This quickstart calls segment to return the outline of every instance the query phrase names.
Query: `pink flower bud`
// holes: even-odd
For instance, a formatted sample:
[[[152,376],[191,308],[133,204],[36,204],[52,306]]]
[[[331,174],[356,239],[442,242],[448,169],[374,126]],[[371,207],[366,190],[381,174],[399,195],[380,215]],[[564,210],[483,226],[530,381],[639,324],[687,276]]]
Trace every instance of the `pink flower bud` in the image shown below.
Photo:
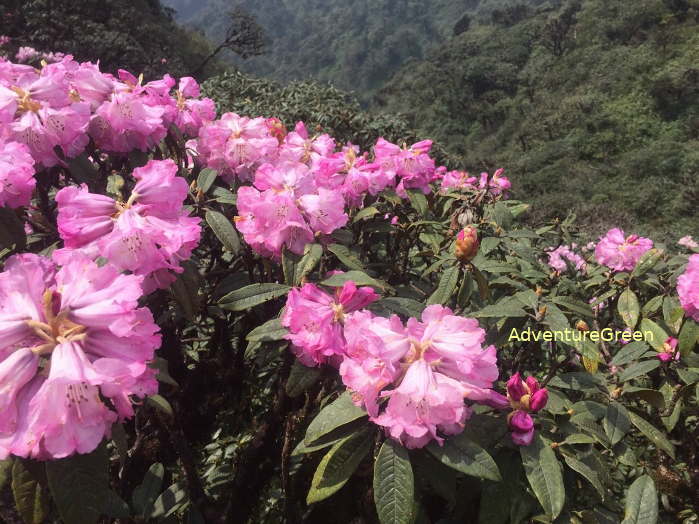
[[[530,411],[536,412],[542,409],[546,404],[548,400],[548,391],[544,388],[539,390],[532,394],[530,401]]]
[[[455,255],[458,261],[467,262],[473,259],[477,255],[479,247],[479,241],[477,231],[475,227],[469,226],[460,231],[457,236],[455,252]]]
[[[519,373],[515,373],[508,381],[506,386],[507,388],[508,395],[511,401],[519,401],[523,395],[527,393],[524,382],[522,381]]]

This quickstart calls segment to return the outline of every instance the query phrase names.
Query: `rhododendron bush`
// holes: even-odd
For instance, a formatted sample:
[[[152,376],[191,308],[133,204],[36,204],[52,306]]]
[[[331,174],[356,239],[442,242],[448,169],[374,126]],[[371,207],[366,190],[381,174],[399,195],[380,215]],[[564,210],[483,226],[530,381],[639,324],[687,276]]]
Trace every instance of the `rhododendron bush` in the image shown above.
[[[484,522],[697,522],[699,483],[699,250],[693,239],[650,238],[614,227],[593,240],[577,235],[573,216],[547,224],[524,224],[528,205],[508,198],[513,184],[503,169],[474,175],[439,165],[429,140],[396,144],[378,135],[369,149],[338,141],[320,128],[260,115],[219,114],[193,78],[145,80],[126,71],[105,75],[97,65],[57,54],[30,65],[0,60],[0,486],[15,502],[7,511],[27,522],[132,522]]]

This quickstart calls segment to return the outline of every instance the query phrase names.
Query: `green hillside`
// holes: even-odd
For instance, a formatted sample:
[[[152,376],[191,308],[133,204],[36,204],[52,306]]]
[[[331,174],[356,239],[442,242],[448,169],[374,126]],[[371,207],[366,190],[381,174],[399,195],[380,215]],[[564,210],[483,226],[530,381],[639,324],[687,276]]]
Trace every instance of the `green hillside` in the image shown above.
[[[381,86],[403,63],[412,58],[422,59],[430,49],[467,27],[470,20],[482,12],[488,12],[502,4],[501,0],[431,0],[425,3],[414,0],[361,0],[349,2],[342,0],[243,0],[235,2],[224,0],[210,0],[206,2],[195,2],[191,0],[167,0],[167,4],[176,10],[178,20],[201,30],[214,42],[221,41],[231,20],[226,15],[236,6],[254,16],[266,33],[267,47],[264,55],[243,61],[232,56],[228,57],[244,71],[284,82],[311,78],[323,82],[329,82],[342,89],[354,92],[360,99],[367,100],[372,92]]]
[[[503,166],[514,180],[517,196],[533,203],[533,215],[565,216],[572,208],[592,232],[614,223],[639,230],[666,233],[699,232],[699,3],[695,0],[643,0],[631,1],[587,0],[567,3],[559,8],[522,9],[507,18],[492,17],[488,23],[474,24],[421,61],[413,60],[399,71],[376,98],[376,105],[389,112],[401,112],[414,127],[434,138],[452,152],[464,157],[473,170]]]

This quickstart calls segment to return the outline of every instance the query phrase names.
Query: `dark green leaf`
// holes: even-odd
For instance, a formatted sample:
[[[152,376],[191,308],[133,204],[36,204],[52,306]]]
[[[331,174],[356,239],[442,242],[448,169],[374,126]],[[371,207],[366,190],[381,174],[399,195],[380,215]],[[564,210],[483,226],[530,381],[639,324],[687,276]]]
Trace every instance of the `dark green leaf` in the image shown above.
[[[322,373],[320,368],[304,366],[297,359],[292,366],[286,384],[285,389],[288,396],[293,398],[298,396],[315,384],[320,377]]]
[[[346,281],[353,281],[358,286],[370,286],[382,289],[390,288],[386,283],[373,278],[361,271],[352,270],[344,273],[338,273],[322,281],[320,284],[331,287],[342,287]]]
[[[328,451],[319,464],[312,479],[311,487],[307,496],[307,504],[311,504],[328,498],[344,486],[372,447],[374,434],[370,431],[365,430],[344,439],[337,443]]]
[[[365,269],[362,263],[356,255],[347,247],[340,244],[331,244],[327,246],[328,250],[337,256],[337,257],[346,267],[350,269],[364,271]]]
[[[83,455],[76,455],[63,459],[46,462],[46,472],[51,493],[63,522],[70,523],[92,524],[97,522],[103,513],[105,492],[109,491],[109,480],[108,471],[109,463],[106,445],[104,443],[91,453]]]
[[[161,492],[164,473],[164,466],[160,463],[155,463],[149,469],[145,475],[142,483],[135,488],[132,497],[132,504],[136,513],[144,518],[152,513],[155,501]]]
[[[22,221],[18,218],[14,211],[8,208],[0,207],[0,248],[11,248],[13,245],[15,251],[21,251],[25,249],[26,245],[26,235]]]
[[[207,210],[205,215],[206,221],[216,236],[226,249],[235,255],[239,254],[241,247],[240,240],[237,232],[229,219],[219,212],[211,210]]]
[[[497,465],[491,456],[480,446],[462,434],[446,439],[441,447],[433,441],[426,449],[444,464],[450,467],[468,475],[488,480],[498,481],[502,480]]]
[[[263,303],[269,301],[287,294],[290,289],[290,286],[273,283],[255,283],[233,291],[222,297],[219,301],[219,305],[224,309],[235,311],[244,311]]]
[[[555,453],[547,443],[537,434],[530,445],[519,447],[526,476],[533,491],[547,515],[554,519],[561,513],[565,500],[565,489],[560,464],[557,459]]]
[[[452,266],[444,271],[441,276],[438,286],[427,301],[427,305],[438,304],[443,305],[448,303],[454,294],[459,279],[460,271],[459,266]]]
[[[149,517],[152,518],[166,517],[173,513],[180,506],[187,496],[186,492],[180,484],[176,483],[165,490],[156,500],[153,506],[153,510]]]
[[[624,382],[638,377],[647,375],[647,374],[660,366],[660,362],[657,358],[653,360],[648,360],[632,364],[621,372],[619,375],[619,381]]]
[[[202,169],[197,178],[197,188],[201,190],[204,193],[208,192],[208,191],[215,180],[218,174],[216,170],[209,168]]]
[[[663,433],[640,416],[629,410],[628,415],[633,425],[657,447],[663,450],[674,459],[675,457],[675,449],[674,447]]]
[[[358,407],[353,403],[349,392],[345,392],[338,397],[335,401],[324,407],[307,428],[304,440],[305,444],[309,446],[315,444],[319,440],[342,426],[367,416],[367,412]]]
[[[647,475],[643,475],[634,481],[627,493],[623,524],[656,524],[658,517],[658,495],[652,478]]]
[[[614,445],[624,437],[631,427],[631,423],[629,419],[627,410],[619,402],[611,401],[607,408],[606,414],[603,420],[603,426],[608,437],[612,445]]]
[[[11,486],[16,508],[25,524],[41,524],[48,515],[49,505],[49,501],[47,496],[44,492],[36,474],[32,472],[23,459],[15,459],[12,463],[12,481]]]
[[[626,288],[619,297],[617,304],[617,307],[619,314],[624,322],[629,328],[633,329],[637,324],[640,312],[640,308],[637,296],[635,294],[630,288]]]
[[[411,524],[413,517],[414,491],[414,478],[409,456],[407,450],[392,439],[386,439],[383,444],[375,461],[373,482],[374,498],[380,524]]]
[[[605,497],[605,491],[597,473],[584,463],[569,455],[564,455],[564,460],[568,466],[579,474],[589,482],[597,492],[603,501]]]

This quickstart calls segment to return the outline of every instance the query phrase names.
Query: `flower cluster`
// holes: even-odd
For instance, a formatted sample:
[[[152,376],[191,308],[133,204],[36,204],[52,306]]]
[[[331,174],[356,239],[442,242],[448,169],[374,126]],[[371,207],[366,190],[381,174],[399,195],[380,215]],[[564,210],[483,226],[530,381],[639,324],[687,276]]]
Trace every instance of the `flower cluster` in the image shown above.
[[[289,329],[289,334],[285,337],[292,342],[292,349],[302,363],[308,366],[322,364],[335,357],[344,355],[346,344],[343,333],[343,325],[346,314],[364,308],[379,298],[370,286],[357,288],[353,281],[348,281],[332,296],[313,284],[308,283],[299,288],[292,289],[288,295],[286,307],[281,324]]]
[[[143,397],[158,391],[153,371],[147,365],[161,341],[149,309],[138,307],[142,277],[122,274],[111,265],[98,266],[95,262],[76,254],[60,269],[48,259],[34,254],[22,254],[9,258],[0,277],[0,426],[0,460],[12,455],[42,459],[66,457],[74,453],[87,453],[95,449],[104,437],[109,435],[113,422],[133,415],[131,396]]]
[[[657,356],[660,361],[664,362],[668,362],[674,360],[679,360],[680,356],[677,351],[678,339],[674,337],[668,337],[664,342],[662,347]]]
[[[40,69],[7,61],[0,61],[0,139],[22,143],[27,146],[35,162],[47,167],[62,163],[63,158],[72,158],[82,153],[91,138],[102,151],[127,153],[136,149],[146,151],[165,137],[170,126],[175,125],[184,135],[195,136],[203,123],[216,118],[214,105],[211,99],[198,99],[199,89],[193,78],[183,78],[175,91],[175,80],[167,74],[160,80],[141,85],[141,81],[122,69],[116,77],[100,72],[98,66],[90,62],[78,63],[71,56],[53,55],[50,63],[44,62]],[[2,151],[0,159],[7,158],[8,153]]]
[[[537,412],[545,406],[548,400],[548,392],[545,388],[541,388],[536,378],[531,376],[523,381],[520,374],[516,373],[507,381],[507,396],[513,410],[508,416],[508,425],[510,429],[512,441],[517,445],[528,446],[532,441],[534,434],[534,422],[530,414]]]
[[[69,186],[60,190],[55,197],[58,207],[58,229],[66,247],[54,252],[53,258],[59,263],[67,263],[78,251],[92,259],[102,256],[120,270],[127,270],[144,277],[144,290],[149,292],[156,288],[166,288],[175,278],[173,273],[182,273],[180,263],[189,257],[199,241],[201,230],[199,217],[190,217],[183,204],[188,192],[188,186],[185,180],[177,176],[177,165],[171,160],[151,160],[144,166],[134,170],[133,176],[137,181],[127,202],[118,202],[107,196],[90,193],[86,186]]]
[[[617,227],[608,231],[599,241],[595,249],[595,257],[600,264],[605,265],[615,271],[628,271],[633,270],[642,255],[653,247],[653,243],[650,239],[633,235],[626,237],[623,231]]]
[[[678,279],[677,290],[681,304],[688,316],[699,322],[699,254],[694,254],[689,257],[688,264],[683,274]]]
[[[573,251],[578,245],[574,243],[569,246],[562,245],[554,249],[550,249],[548,253],[548,265],[558,272],[565,272],[568,267],[568,263],[578,271],[585,274],[586,268],[586,262],[582,257]]]
[[[509,179],[503,175],[504,169],[497,169],[491,178],[487,172],[482,172],[479,177],[471,176],[466,171],[449,171],[444,173],[441,177],[441,191],[445,192],[449,190],[466,191],[486,191],[493,196],[501,196],[506,198],[511,187],[511,183]]]
[[[287,133],[278,119],[250,118],[227,112],[218,120],[203,125],[196,140],[190,142],[195,161],[218,172],[229,183],[239,180],[253,185],[240,187],[238,194],[236,226],[254,250],[264,256],[279,257],[284,247],[298,254],[303,253],[305,245],[347,224],[347,208],[362,208],[367,195],[375,196],[388,187],[394,190],[405,199],[410,188],[428,194],[431,190],[430,183],[442,176],[446,168],[436,168],[434,160],[429,155],[432,144],[428,139],[403,148],[380,137],[373,149],[373,157],[349,143],[337,151],[336,141],[326,133],[311,137],[303,122],[298,122],[293,131]],[[510,185],[499,170],[490,180],[485,172],[482,182],[501,194]]]
[[[433,305],[425,309],[420,320],[411,317],[405,325],[395,314],[389,318],[378,317],[362,308],[378,298],[370,288],[357,288],[352,282],[348,282],[332,297],[311,283],[290,293],[281,323],[290,329],[287,337],[292,343],[292,349],[302,362],[309,365],[327,362],[338,366],[343,383],[352,393],[355,403],[364,407],[373,422],[386,428],[389,435],[410,448],[422,447],[433,440],[442,443],[442,436],[460,433],[472,410],[463,400],[496,405],[501,403],[498,395],[491,388],[498,375],[495,347],[482,348],[485,333],[476,320],[455,316],[449,308]],[[380,405],[383,398],[389,398],[382,411]]]

